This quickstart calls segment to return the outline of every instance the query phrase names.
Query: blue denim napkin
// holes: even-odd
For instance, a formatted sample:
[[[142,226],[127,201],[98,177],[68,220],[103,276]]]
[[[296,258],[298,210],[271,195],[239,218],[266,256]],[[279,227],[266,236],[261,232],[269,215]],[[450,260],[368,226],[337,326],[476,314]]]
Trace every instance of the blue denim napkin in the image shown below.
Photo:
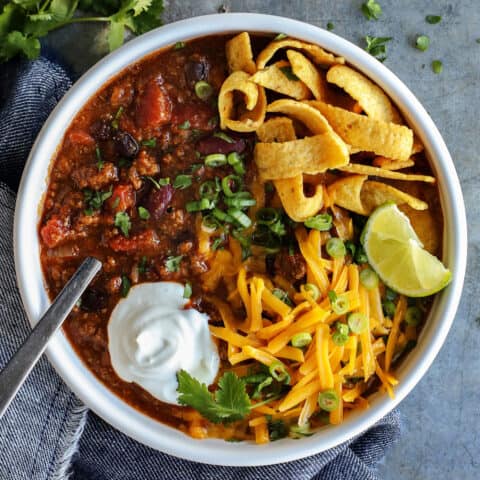
[[[150,449],[115,430],[88,410],[65,385],[46,359],[42,358],[0,422],[0,480],[92,480],[229,479],[236,480],[285,479],[376,480],[375,467],[387,450],[400,436],[400,415],[394,411],[362,435],[351,441],[320,454],[297,461],[272,466],[251,468],[234,468],[210,466],[182,460]],[[25,161],[34,139],[51,110],[71,85],[71,80],[63,68],[51,61],[42,58],[34,62],[14,61],[0,68],[0,226],[0,369],[4,366],[28,334],[29,328],[16,286],[13,260],[12,233],[15,194]]]

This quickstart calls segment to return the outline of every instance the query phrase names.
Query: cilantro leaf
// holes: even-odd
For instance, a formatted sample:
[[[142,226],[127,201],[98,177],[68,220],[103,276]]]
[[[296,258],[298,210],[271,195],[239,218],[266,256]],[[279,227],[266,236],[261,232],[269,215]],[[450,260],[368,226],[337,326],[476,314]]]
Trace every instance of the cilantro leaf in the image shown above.
[[[28,37],[19,31],[13,31],[0,40],[0,62],[8,60],[21,53],[25,55],[29,59],[33,59],[38,57],[40,50],[40,41],[36,38]]]
[[[201,383],[184,370],[177,372],[178,388],[178,402],[182,405],[186,405],[193,408],[210,421],[214,423],[230,422],[242,419],[250,412],[251,403],[246,390],[244,381],[238,377],[232,372],[225,372],[218,382],[219,387],[214,396],[208,389],[206,385]]]
[[[115,227],[119,228],[125,237],[128,237],[130,228],[131,228],[131,223],[129,215],[125,212],[117,212],[115,216],[114,223]]]
[[[425,18],[426,22],[430,24],[437,24],[442,21],[442,17],[437,15],[427,15]]]
[[[380,17],[382,13],[382,9],[380,5],[374,0],[369,0],[363,4],[361,8],[362,12],[367,20],[378,20]]]
[[[366,35],[365,40],[367,44],[365,50],[373,56],[378,60],[382,62],[386,60],[387,56],[386,57],[387,49],[386,43],[392,40],[392,37],[373,37]]]
[[[177,272],[179,269],[180,264],[183,258],[183,254],[178,256],[168,256],[165,262],[165,266],[169,272]]]

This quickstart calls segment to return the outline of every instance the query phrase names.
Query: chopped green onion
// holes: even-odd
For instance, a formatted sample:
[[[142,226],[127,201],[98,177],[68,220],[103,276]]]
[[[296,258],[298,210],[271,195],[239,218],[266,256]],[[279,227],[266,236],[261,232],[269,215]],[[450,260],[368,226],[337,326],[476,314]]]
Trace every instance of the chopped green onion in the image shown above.
[[[328,22],[327,25],[327,30],[330,31],[334,30],[335,26],[334,23],[330,22]]]
[[[336,325],[336,329],[338,332],[339,333],[343,335],[348,335],[349,333],[349,329],[348,325],[340,322],[337,322]]]
[[[234,170],[238,175],[242,175],[245,174],[245,167],[243,163],[242,157],[236,152],[232,152],[228,154],[227,159],[228,164],[231,165]]]
[[[148,210],[144,207],[143,206],[139,206],[138,209],[138,213],[140,218],[144,220],[148,220],[150,218],[150,214]]]
[[[120,118],[122,115],[124,110],[122,106],[120,106],[117,111],[111,123],[112,129],[113,127],[116,131],[117,130],[119,126],[119,122]]]
[[[213,92],[213,88],[212,87],[208,82],[204,81],[200,81],[196,82],[194,87],[195,93],[199,99],[203,100],[207,100],[208,99],[212,96]]]
[[[259,399],[261,396],[261,391],[266,387],[272,384],[273,383],[273,379],[271,376],[267,376],[262,382],[258,383],[253,392],[251,396],[252,399]]]
[[[359,245],[358,245],[355,253],[354,260],[357,264],[361,264],[369,262],[368,261],[368,257],[367,257],[364,249],[363,246]]]
[[[185,120],[184,122],[178,125],[178,128],[184,130],[188,130],[191,126],[190,122],[189,120]]]
[[[341,258],[345,256],[346,254],[346,249],[344,243],[340,238],[335,237],[329,239],[326,244],[326,249],[328,254],[333,258]]]
[[[250,218],[238,208],[230,208],[227,210],[227,214],[233,218],[238,224],[245,228],[246,228],[250,227],[252,222]]]
[[[339,405],[339,398],[337,393],[334,389],[329,389],[319,393],[318,398],[318,404],[321,409],[326,411],[331,412],[337,409]]]
[[[443,70],[443,65],[441,61],[439,60],[434,60],[432,63],[432,69],[435,74],[440,74]]]
[[[152,182],[156,189],[161,189],[161,187],[170,184],[170,178],[166,177],[164,178],[160,178],[158,181],[153,178],[154,177],[149,176],[145,177]]]
[[[241,177],[234,175],[228,175],[223,178],[221,182],[223,193],[228,197],[233,197],[234,193],[239,191],[243,183]],[[234,190],[231,189],[234,188]]]
[[[371,268],[367,267],[361,271],[359,276],[361,284],[368,290],[372,290],[378,286],[379,280],[377,273],[373,270]]]
[[[208,180],[206,181],[200,185],[199,189],[199,193],[202,199],[203,198],[207,198],[213,200],[217,199],[218,195],[218,190],[216,182],[212,180]]]
[[[233,222],[233,218],[230,216],[225,212],[217,208],[214,208],[212,212],[213,216],[217,219],[223,222],[229,222],[229,223]]]
[[[280,219],[280,215],[278,211],[279,210],[269,207],[266,208],[262,208],[257,211],[256,214],[257,223],[261,224],[270,225],[274,224],[276,221]]]
[[[289,429],[290,431],[290,437],[295,439],[312,436],[314,434],[310,429],[310,425],[308,422],[302,425],[291,425]]]
[[[142,274],[146,273],[148,270],[148,264],[147,257],[143,255],[138,265],[138,272]]]
[[[274,41],[277,41],[282,40],[286,38],[287,38],[288,35],[284,33],[280,33],[278,34],[274,37]]]
[[[187,188],[192,185],[192,179],[191,175],[179,174],[175,179],[173,183],[173,187],[176,189],[183,189]]]
[[[289,297],[288,296],[287,292],[286,292],[279,288],[275,288],[272,290],[272,294],[283,302],[290,306],[293,306],[293,304]]]
[[[414,306],[410,306],[412,307],[407,308],[405,315],[405,320],[408,325],[413,326],[418,326],[422,318],[422,312],[419,307]]]
[[[231,196],[233,197],[228,197],[224,199],[224,202],[227,206],[236,208],[241,209],[243,209],[250,206],[254,206],[256,204],[256,200],[252,198],[247,198],[235,197]]]
[[[301,348],[306,346],[310,344],[312,340],[312,337],[310,333],[306,332],[299,332],[292,337],[291,341],[291,345],[294,347]]]
[[[306,220],[303,224],[307,227],[321,231],[327,231],[331,229],[332,225],[332,216],[326,213],[324,214],[319,214]]]
[[[343,346],[347,343],[349,336],[348,336],[337,331],[332,334],[332,340],[336,346]]]
[[[368,325],[368,319],[365,314],[358,312],[349,314],[347,319],[348,325],[351,331],[356,334],[361,334],[367,329]]]
[[[386,300],[388,300],[393,301],[397,299],[398,295],[398,293],[388,287],[386,287],[385,292],[385,296]]]
[[[385,315],[391,318],[394,316],[396,308],[395,304],[390,300],[384,300],[386,301],[382,302],[382,307]]]
[[[151,147],[155,147],[156,145],[156,138],[150,138],[152,139],[145,140],[140,143],[144,146]]]
[[[101,171],[103,169],[104,163],[101,153],[100,148],[97,146],[96,145],[95,152],[97,160],[97,161],[96,165],[99,171]]]
[[[271,376],[277,381],[283,383],[290,383],[290,376],[285,366],[282,362],[278,361],[274,361],[269,367],[269,371]]]
[[[127,297],[131,287],[131,283],[129,279],[126,275],[122,275],[121,277],[122,281],[121,286],[121,293],[122,297]]]
[[[336,298],[332,301],[332,297],[329,291],[329,297],[332,309],[338,315],[343,315],[348,312],[350,306],[348,298],[345,294],[337,295],[335,294]]]
[[[430,39],[428,36],[424,35],[421,35],[417,37],[416,42],[416,48],[422,51],[426,51],[429,48],[430,44]]]
[[[217,237],[212,243],[211,249],[214,251],[218,250],[219,248],[223,248],[222,244],[224,243],[225,239],[222,237]]]
[[[351,241],[349,240],[347,240],[344,242],[347,253],[351,253],[350,254],[354,259],[356,250],[356,245]]]
[[[183,258],[183,254],[179,256],[170,256],[166,258],[165,265],[166,269],[170,272],[176,272],[179,270],[180,264]]]
[[[208,233],[212,233],[220,227],[220,225],[218,221],[213,215],[214,214],[210,214],[205,216],[204,216],[202,220],[202,229]]]
[[[320,291],[318,287],[314,284],[310,283],[306,283],[303,287],[304,291],[308,293],[313,300],[316,301],[319,299],[320,295]]]
[[[181,41],[174,43],[174,50],[176,50],[183,49],[186,45],[186,43],[182,41]]]
[[[192,287],[190,283],[188,282],[187,282],[184,287],[183,298],[188,299],[191,297],[192,293]]]
[[[198,201],[193,201],[189,202],[186,204],[186,208],[187,212],[191,213],[192,212],[196,212],[204,210],[211,210],[216,205],[211,200],[206,198],[203,198]]]
[[[438,24],[442,19],[442,17],[437,15],[427,15],[425,18],[426,22],[430,24]]]
[[[214,133],[213,136],[214,137],[218,138],[230,144],[236,143],[235,142],[235,140],[233,139],[223,131],[219,131]]]
[[[225,165],[227,162],[227,158],[225,154],[217,153],[213,154],[210,154],[205,157],[204,162],[206,166],[211,167],[217,167]]]

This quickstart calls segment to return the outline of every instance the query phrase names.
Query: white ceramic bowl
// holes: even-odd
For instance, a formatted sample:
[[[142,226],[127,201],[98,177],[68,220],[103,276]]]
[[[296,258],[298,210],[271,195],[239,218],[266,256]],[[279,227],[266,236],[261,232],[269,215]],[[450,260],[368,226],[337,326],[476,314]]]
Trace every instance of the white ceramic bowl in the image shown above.
[[[342,425],[326,427],[311,437],[297,441],[285,439],[263,446],[246,443],[234,444],[215,439],[195,440],[140,413],[123,402],[105,387],[80,361],[62,332],[57,333],[50,343],[47,352],[48,358],[65,381],[84,403],[105,420],[126,434],[147,445],[167,453],[199,462],[224,465],[251,466],[277,463],[302,458],[325,450],[351,438],[369,427],[395,407],[413,388],[429,367],[440,349],[452,324],[461,294],[466,264],[467,236],[465,212],[461,189],[453,163],[443,139],[430,117],[415,97],[399,79],[383,65],[357,46],[331,33],[302,22],[268,15],[239,13],[204,16],[182,21],[162,27],[131,41],[99,62],[84,75],[63,98],[47,120],[32,149],[22,179],[18,196],[15,215],[14,238],[17,279],[22,298],[30,322],[33,326],[49,304],[41,271],[37,228],[41,203],[47,186],[50,161],[61,141],[68,125],[85,103],[107,81],[127,66],[154,51],[177,42],[217,33],[232,33],[241,31],[283,33],[318,44],[337,55],[344,56],[349,63],[367,75],[381,87],[399,107],[407,121],[424,143],[438,180],[445,221],[443,262],[453,271],[453,280],[449,287],[437,296],[416,348],[412,351],[397,371],[400,383],[395,390],[396,395],[394,401],[382,393],[371,398],[371,409],[351,415]]]

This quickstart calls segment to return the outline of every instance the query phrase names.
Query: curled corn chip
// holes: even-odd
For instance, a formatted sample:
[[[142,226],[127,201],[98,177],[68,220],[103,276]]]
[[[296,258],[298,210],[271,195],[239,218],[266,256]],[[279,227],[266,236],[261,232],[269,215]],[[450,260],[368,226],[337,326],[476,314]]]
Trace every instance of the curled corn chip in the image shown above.
[[[406,204],[416,210],[426,210],[429,205],[415,197],[386,184],[379,182],[366,180],[368,177],[364,175],[352,175],[340,179],[328,186],[328,194],[331,201],[335,204],[346,209],[362,215],[368,215],[377,207],[387,202],[392,201],[399,205]]]
[[[303,181],[303,175],[298,175],[292,178],[274,180],[275,186],[283,206],[289,217],[295,221],[302,222],[318,213],[323,204],[323,185],[316,185],[314,196],[308,197],[304,196]]]
[[[408,127],[370,118],[363,115],[356,114],[347,110],[340,108],[318,101],[311,101],[308,103],[318,109],[326,118],[334,130],[343,140],[354,148],[403,161],[408,160],[412,151],[413,139],[413,132]]]
[[[385,157],[379,156],[380,157],[375,157],[373,161],[373,165],[387,170],[399,170],[413,166],[415,163],[411,158],[405,161],[393,160]]]
[[[305,173],[315,174],[333,168],[347,164],[349,159],[348,151],[344,143],[333,132],[327,132],[322,134],[297,140],[278,143],[257,143],[254,152],[254,159],[259,170],[260,176],[263,180],[273,180],[293,177]]]
[[[226,53],[227,61],[230,73],[237,71],[243,71],[253,75],[256,71],[256,66],[253,57],[250,38],[249,34],[247,32],[243,32],[229,40],[226,44]]]
[[[281,61],[257,71],[250,79],[251,81],[268,89],[299,100],[303,100],[310,97],[310,92],[306,85],[297,77],[293,74],[289,63],[285,61]]]
[[[438,219],[430,209],[424,210],[416,210],[405,204],[399,207],[408,217],[415,231],[426,250],[435,255],[439,254],[439,248],[441,244],[441,223],[438,222]]]
[[[366,77],[357,71],[345,65],[335,65],[328,70],[327,75],[327,81],[338,86],[347,92],[350,96],[356,100],[366,114],[373,119],[399,124],[403,123],[400,115],[383,90]]]
[[[308,55],[316,64],[328,66],[336,64],[343,64],[345,61],[343,57],[336,57],[332,54],[327,52],[319,46],[305,42],[288,38],[283,40],[273,41],[257,56],[257,69],[263,69],[272,58],[278,50],[286,48],[300,50]]]
[[[229,128],[234,131],[245,132],[255,131],[263,122],[266,112],[266,96],[263,88],[250,81],[250,77],[248,73],[241,71],[236,71],[229,75],[222,85],[219,94],[218,101],[218,105],[220,120],[220,125],[222,129]],[[234,92],[236,91],[243,93],[245,101],[244,111],[238,115],[238,119],[232,119],[235,110],[234,99]]]
[[[273,117],[264,122],[258,129],[256,133],[261,142],[282,142],[296,139],[295,130],[291,119],[287,117]]]
[[[301,122],[314,134],[319,134],[327,132],[333,132],[333,131],[325,117],[316,109],[308,104],[288,99],[280,99],[268,105],[267,110],[268,113],[282,113]]]
[[[372,166],[360,164],[353,164],[351,163],[347,165],[339,168],[339,170],[350,173],[387,178],[396,180],[413,181],[420,181],[428,183],[435,183],[435,178],[431,176],[412,174],[406,174]]]
[[[315,98],[318,100],[325,99],[325,79],[311,61],[301,53],[294,50],[287,50],[287,57],[291,65],[292,71],[310,90]]]

